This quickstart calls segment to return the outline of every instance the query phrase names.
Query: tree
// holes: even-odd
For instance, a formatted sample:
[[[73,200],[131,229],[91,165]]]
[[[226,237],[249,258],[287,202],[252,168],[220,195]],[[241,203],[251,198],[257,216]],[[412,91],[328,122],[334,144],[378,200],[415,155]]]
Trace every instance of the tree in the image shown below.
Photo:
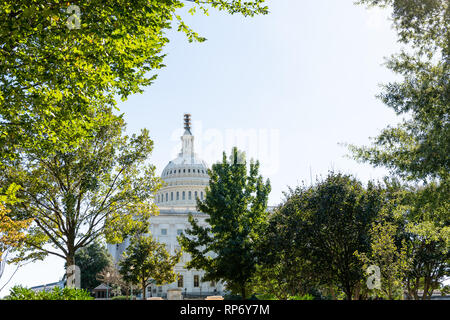
[[[102,245],[97,241],[92,242],[89,246],[83,247],[76,251],[75,256],[76,265],[80,268],[81,278],[81,288],[90,291],[96,287],[102,283],[97,279],[97,274],[103,270],[108,266],[113,264],[112,258],[107,250],[104,245]]]
[[[20,246],[23,242],[26,236],[25,231],[30,225],[33,219],[26,219],[18,220],[10,216],[10,211],[5,207],[4,203],[8,203],[13,206],[17,201],[15,194],[18,189],[17,185],[12,184],[6,191],[5,195],[0,196],[0,260],[1,264],[0,273],[0,279],[6,261],[3,261],[5,252],[9,249],[16,248]]]
[[[362,252],[368,252],[370,245],[370,239],[369,232],[371,224],[377,216],[383,206],[382,187],[371,182],[365,189],[360,182],[351,176],[338,173],[330,172],[323,181],[318,181],[313,187],[300,186],[286,194],[287,198],[270,219],[265,239],[266,243],[262,247],[262,264],[283,266],[279,275],[279,281],[285,281],[287,293],[304,294],[313,289],[322,289],[336,298],[335,287],[343,291],[348,300],[358,296],[364,276],[362,269],[362,264],[354,255],[355,251]],[[290,273],[301,272],[296,277]]]
[[[301,296],[310,293],[319,287],[319,283],[315,274],[314,267],[306,257],[303,244],[307,243],[303,238],[306,225],[306,221],[301,216],[301,212],[307,211],[308,200],[311,196],[312,188],[303,187],[294,190],[289,187],[289,191],[284,193],[285,198],[282,204],[271,213],[269,214],[268,221],[262,235],[256,244],[256,248],[258,257],[258,268],[253,281],[257,292],[272,295],[279,299],[285,300],[292,296]]]
[[[167,251],[164,244],[156,242],[151,236],[145,236],[141,235],[132,238],[130,245],[125,252],[123,257],[119,263],[120,269],[119,271],[125,281],[141,286],[144,300],[146,297],[146,290],[150,280],[154,280],[157,285],[161,285],[174,282],[176,279],[174,268],[181,258],[181,251],[176,252],[172,257]]]
[[[405,221],[402,235],[406,242],[408,251],[408,255],[412,260],[412,265],[407,274],[407,281],[406,286],[410,298],[417,299],[429,299],[433,291],[439,287],[450,274],[450,217],[448,213],[450,209],[448,199],[448,192],[440,190],[444,185],[432,184],[412,188],[407,195],[406,202],[409,207],[405,217]],[[418,293],[418,289],[423,289],[423,296],[419,298]]]
[[[152,195],[159,187],[160,181],[155,175],[153,165],[144,165],[153,148],[153,142],[149,139],[148,130],[142,130],[141,135],[123,136],[124,123],[121,117],[116,117],[114,122],[100,128],[93,136],[83,139],[83,143],[74,151],[47,156],[38,152],[28,153],[26,158],[18,158],[0,174],[3,184],[15,184],[22,186],[16,195],[22,200],[16,205],[7,207],[15,218],[33,218],[33,223],[27,233],[23,246],[16,248],[20,258],[24,260],[33,259],[40,259],[49,254],[58,256],[66,260],[67,267],[75,264],[75,251],[103,237],[110,243],[122,242],[125,237],[148,227],[148,218],[157,212],[155,205],[151,203]]]
[[[131,288],[131,285],[126,282],[123,278],[118,269],[115,265],[111,263],[104,267],[101,271],[96,274],[96,279],[102,283],[112,286],[112,293],[116,292],[119,296],[123,291],[128,295]]]
[[[363,269],[366,270],[369,266],[374,265],[380,268],[380,288],[373,288],[378,296],[382,296],[390,300],[397,299],[402,299],[406,274],[411,265],[411,259],[408,258],[406,245],[404,241],[401,247],[398,247],[395,242],[395,238],[397,234],[397,227],[392,223],[385,221],[373,223],[371,231],[372,240],[371,241],[371,249],[369,253],[355,253],[363,263]]]
[[[448,120],[450,109],[450,63],[450,9],[448,0],[419,0],[407,1],[385,0],[361,0],[360,3],[372,6],[393,7],[392,19],[399,38],[399,42],[408,47],[399,54],[392,56],[387,62],[387,67],[404,78],[403,81],[390,83],[384,86],[384,91],[380,96],[383,102],[399,115],[405,115],[405,120],[396,127],[388,127],[375,139],[373,146],[367,147],[350,146],[355,158],[375,165],[388,167],[395,173],[407,178],[424,180],[437,178],[443,183],[448,183],[450,164],[448,154],[450,154],[450,124]]]
[[[69,2],[41,0],[34,1],[22,0],[9,0],[0,2],[0,162],[19,156],[17,147],[51,153],[66,152],[76,147],[99,126],[107,125],[112,120],[110,115],[102,115],[98,112],[106,106],[114,108],[118,98],[125,99],[132,94],[142,92],[142,88],[151,84],[156,78],[155,72],[164,66],[162,50],[169,41],[165,32],[174,26],[186,34],[189,40],[205,40],[187,26],[177,12],[186,4],[180,0],[142,0],[122,1],[108,0],[102,1],[90,0]],[[233,14],[237,13],[247,16],[268,13],[267,7],[263,6],[264,0],[243,1],[188,0],[192,15],[198,9],[206,14],[209,7]]]
[[[234,147],[229,161],[224,151],[222,162],[213,165],[212,169],[208,171],[210,177],[209,186],[206,190],[206,196],[204,201],[197,199],[198,210],[208,215],[206,221],[210,226],[204,227],[199,225],[192,215],[188,216],[191,228],[178,238],[183,249],[193,257],[187,264],[188,268],[205,270],[204,281],[227,281],[227,287],[240,294],[244,300],[248,293],[246,289],[250,283],[256,269],[257,259],[255,244],[259,237],[267,215],[267,202],[270,191],[270,180],[264,182],[262,176],[258,175],[259,162],[250,162],[249,170],[247,174],[247,164],[244,154],[239,152]]]
[[[417,299],[417,291],[422,286],[424,290],[423,300],[427,298],[448,272],[450,221],[448,216],[450,184],[449,173],[450,134],[449,130],[450,94],[449,80],[450,76],[450,9],[448,0],[397,1],[393,0],[360,0],[359,3],[371,6],[391,7],[393,11],[392,18],[400,42],[407,48],[387,60],[387,67],[402,77],[403,81],[390,83],[384,86],[384,92],[379,96],[384,103],[399,115],[404,115],[405,119],[398,126],[385,128],[374,140],[373,145],[368,147],[349,147],[356,159],[377,166],[385,166],[401,177],[415,182],[419,187],[411,191],[410,203],[411,209],[405,217],[404,236],[407,240],[409,256],[413,258],[413,266],[407,277],[407,286],[410,297]]]

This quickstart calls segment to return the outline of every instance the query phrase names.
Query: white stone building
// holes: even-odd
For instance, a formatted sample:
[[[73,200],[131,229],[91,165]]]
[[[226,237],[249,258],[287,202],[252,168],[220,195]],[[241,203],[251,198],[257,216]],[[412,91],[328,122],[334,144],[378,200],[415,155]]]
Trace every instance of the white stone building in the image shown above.
[[[186,114],[184,119],[185,123],[185,131],[182,137],[182,149],[177,158],[169,162],[162,172],[161,178],[166,183],[155,196],[155,200],[160,210],[159,215],[151,218],[151,225],[150,229],[152,236],[160,242],[165,244],[169,252],[173,254],[180,246],[177,240],[177,236],[190,226],[187,215],[191,212],[201,225],[205,225],[206,215],[196,210],[196,198],[204,199],[205,189],[209,182],[206,163],[194,153],[194,138],[190,129],[190,115]],[[202,279],[204,272],[197,270],[186,270],[185,263],[190,259],[189,255],[184,253],[180,262],[175,268],[175,272],[180,275],[178,281],[169,285],[159,286],[152,284],[148,287],[148,296],[160,296],[165,297],[168,289],[181,288],[183,295],[191,296],[223,294],[224,288],[223,283],[203,282]],[[128,239],[124,243],[116,245],[108,245],[108,249],[117,263],[129,243]]]

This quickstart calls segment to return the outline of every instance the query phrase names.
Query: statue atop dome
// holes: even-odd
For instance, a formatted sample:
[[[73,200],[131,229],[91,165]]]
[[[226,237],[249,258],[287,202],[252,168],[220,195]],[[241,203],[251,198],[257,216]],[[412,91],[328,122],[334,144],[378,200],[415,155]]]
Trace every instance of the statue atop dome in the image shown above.
[[[184,129],[190,133],[191,133],[190,129],[191,125],[191,115],[189,114],[184,114]]]
[[[194,137],[190,131],[191,127],[191,115],[189,114],[184,114],[184,127],[185,131],[183,136],[181,137],[182,143],[182,149],[180,155],[182,157],[186,159],[186,158],[190,158],[195,157],[194,150]]]

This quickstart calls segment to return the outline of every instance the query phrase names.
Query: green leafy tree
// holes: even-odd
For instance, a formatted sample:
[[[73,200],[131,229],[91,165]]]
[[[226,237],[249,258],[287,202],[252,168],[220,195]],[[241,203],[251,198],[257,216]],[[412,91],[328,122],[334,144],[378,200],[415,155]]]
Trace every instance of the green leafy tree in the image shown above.
[[[198,10],[207,14],[208,8],[249,16],[268,13],[267,7],[263,6],[264,0],[247,1],[235,0],[228,1],[202,0],[183,1],[179,0],[141,0],[119,1],[111,0],[101,1],[91,0],[66,2],[55,0],[9,0],[0,2],[0,157],[2,162],[19,155],[16,148],[22,148],[45,151],[50,153],[71,151],[98,127],[108,124],[114,117],[98,114],[106,106],[114,108],[118,98],[125,99],[131,94],[138,93],[155,80],[157,70],[164,66],[162,51],[169,41],[165,33],[174,26],[180,31],[185,33],[190,41],[201,41],[205,40],[185,24],[178,13],[187,3],[192,14]]]
[[[262,235],[256,244],[256,248],[258,256],[258,268],[253,280],[257,292],[276,297],[276,298],[285,300],[292,296],[303,296],[319,286],[314,276],[315,271],[310,261],[307,260],[303,250],[303,230],[305,227],[305,222],[301,217],[301,213],[306,209],[312,188],[305,188],[290,189],[285,194],[285,201],[269,215],[267,224]]]
[[[0,266],[0,279],[3,271],[2,265],[3,267],[6,263],[5,254],[10,248],[18,248],[22,243],[26,236],[25,231],[30,225],[33,219],[18,219],[10,215],[10,211],[5,207],[4,203],[8,203],[10,205],[16,204],[18,200],[15,195],[16,191],[18,190],[18,186],[14,184],[11,184],[6,191],[4,195],[0,195]]]
[[[398,114],[405,116],[403,122],[395,127],[387,127],[374,141],[373,147],[350,147],[356,159],[368,162],[376,166],[386,166],[399,175],[412,179],[430,179],[437,178],[443,182],[448,180],[450,145],[450,125],[448,117],[450,110],[450,63],[450,9],[448,0],[414,0],[408,1],[386,0],[362,0],[358,3],[374,6],[389,7],[393,9],[392,20],[400,41],[406,48],[387,60],[387,67],[402,77],[403,81],[390,83],[384,86],[384,91],[380,96],[383,102]]]
[[[176,274],[174,270],[175,265],[180,261],[181,255],[181,251],[177,252],[172,257],[166,250],[165,245],[156,241],[150,236],[144,236],[140,235],[132,238],[130,245],[125,252],[123,257],[119,263],[120,269],[119,271],[125,281],[141,286],[143,298],[146,299],[146,290],[150,280],[154,280],[157,285],[161,285],[171,283],[176,280]]]
[[[369,253],[355,253],[363,263],[363,269],[366,270],[369,266],[374,265],[380,268],[380,288],[373,288],[377,296],[381,296],[390,300],[402,298],[404,291],[404,282],[407,272],[411,265],[411,259],[408,258],[406,245],[403,241],[402,247],[398,247],[395,242],[395,238],[397,235],[397,226],[389,222],[384,221],[374,223],[370,232],[372,237],[371,242],[371,249]]]
[[[270,219],[267,237],[268,241],[261,252],[265,257],[262,264],[268,263],[268,267],[281,264],[284,268],[280,272],[278,281],[285,281],[290,285],[286,287],[288,295],[302,295],[313,289],[329,293],[335,297],[339,296],[335,288],[344,292],[346,299],[357,298],[365,276],[362,270],[362,263],[354,256],[355,251],[362,252],[368,252],[370,247],[370,238],[369,231],[372,223],[381,209],[383,202],[381,186],[370,183],[365,189],[360,182],[351,176],[332,172],[322,181],[318,181],[313,187],[300,186],[288,193],[286,200]],[[288,274],[298,271],[298,284],[296,288],[295,276]],[[299,264],[292,266],[288,260]]]
[[[184,250],[193,257],[187,264],[187,268],[193,268],[205,271],[204,281],[227,281],[227,287],[235,293],[239,293],[244,300],[247,295],[249,286],[256,269],[257,259],[255,244],[259,237],[267,216],[267,202],[270,191],[270,180],[264,182],[262,176],[258,175],[259,163],[251,161],[247,172],[247,164],[244,154],[233,148],[230,159],[223,152],[223,158],[221,163],[214,164],[209,172],[210,179],[209,186],[206,190],[206,196],[204,201],[197,200],[198,209],[209,216],[206,221],[210,226],[204,227],[199,225],[192,215],[188,216],[191,228],[178,238]]]
[[[405,48],[398,54],[394,55],[387,60],[387,67],[402,77],[402,80],[385,85],[383,93],[379,96],[384,103],[405,119],[397,126],[385,128],[374,140],[373,145],[368,147],[349,147],[356,159],[370,163],[376,166],[384,166],[402,177],[421,185],[411,192],[410,201],[411,210],[405,217],[404,236],[407,240],[409,256],[413,258],[413,266],[407,277],[407,286],[410,297],[417,299],[417,290],[422,287],[424,291],[423,299],[427,298],[448,272],[448,258],[449,254],[448,239],[450,237],[449,204],[450,183],[449,176],[450,131],[449,133],[450,89],[449,81],[450,77],[450,9],[448,0],[420,0],[408,1],[386,0],[360,0],[361,4],[392,8],[392,20],[400,42]]]
[[[428,184],[428,185],[413,188],[407,195],[406,202],[409,208],[405,217],[403,233],[403,237],[406,241],[408,248],[408,254],[413,260],[412,266],[407,275],[407,281],[406,285],[410,299],[428,299],[431,295],[434,289],[438,289],[443,282],[450,274],[450,218],[449,214],[450,210],[447,193],[440,190],[443,186],[438,184]],[[418,292],[419,288],[423,290],[423,296],[419,297]]]
[[[92,242],[89,246],[83,247],[76,251],[75,256],[76,265],[80,268],[81,278],[81,288],[87,290],[91,292],[96,287],[102,283],[97,279],[97,274],[101,271],[108,266],[113,264],[112,258],[105,246],[101,244],[97,241]]]
[[[16,249],[19,259],[40,259],[49,254],[58,256],[66,260],[67,267],[76,264],[75,252],[98,239],[105,238],[110,243],[120,243],[127,235],[147,229],[149,217],[157,212],[157,208],[152,203],[153,193],[160,187],[160,179],[155,177],[154,166],[145,164],[153,148],[153,143],[150,139],[147,130],[142,130],[141,134],[129,137],[123,135],[124,123],[121,117],[116,117],[114,122],[102,127],[91,137],[83,139],[83,143],[74,151],[47,156],[39,153],[28,153],[26,159],[19,158],[5,168],[0,174],[3,183],[20,185],[21,189],[16,192],[21,202],[8,208],[14,217],[32,218],[33,222],[27,233],[24,244]]]

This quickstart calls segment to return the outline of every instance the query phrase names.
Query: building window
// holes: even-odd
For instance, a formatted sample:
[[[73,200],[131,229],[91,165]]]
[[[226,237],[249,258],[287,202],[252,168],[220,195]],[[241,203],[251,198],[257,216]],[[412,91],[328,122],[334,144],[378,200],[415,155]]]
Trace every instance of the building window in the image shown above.
[[[194,275],[194,287],[199,287],[199,275]]]
[[[176,195],[176,200],[179,200],[179,192],[177,192]]]
[[[166,200],[165,200],[167,203],[168,199],[168,193],[166,193]]]
[[[190,169],[188,169],[188,173],[190,173]]]
[[[188,193],[188,199],[191,200],[191,196],[192,194],[190,190]]]
[[[161,229],[161,235],[167,235],[167,229]]]
[[[183,191],[182,194],[182,199],[185,200],[185,191]]]
[[[162,286],[160,286],[159,288],[158,286],[158,290],[161,294],[162,290]]]
[[[157,200],[158,204],[160,201],[160,195],[158,195]]]
[[[173,192],[171,192],[171,201],[173,201]]]
[[[161,202],[164,202],[164,196],[165,195],[161,194]]]
[[[194,196],[195,199],[197,199],[198,195],[197,191],[195,191]]]
[[[183,275],[179,275],[178,278],[178,288],[182,288],[183,286]]]
[[[203,200],[203,192],[201,192],[201,200]]]
[[[177,229],[177,235],[182,235],[183,233],[183,229]]]
[[[215,287],[215,281],[211,281],[210,283],[210,287]]]
[[[183,169],[183,173],[187,172],[185,171],[187,170]]]

